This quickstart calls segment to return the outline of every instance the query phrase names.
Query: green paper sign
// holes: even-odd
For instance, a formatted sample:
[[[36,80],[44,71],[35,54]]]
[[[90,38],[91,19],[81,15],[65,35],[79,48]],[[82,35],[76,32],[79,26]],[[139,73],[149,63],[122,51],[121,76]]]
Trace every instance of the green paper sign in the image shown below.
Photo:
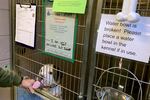
[[[74,58],[76,42],[77,23],[77,18],[75,14],[68,14],[56,13],[52,11],[52,8],[48,7],[45,8],[45,14],[44,12],[43,16],[45,19],[45,23],[43,23],[43,27],[44,29],[42,33],[43,41],[42,46],[44,50],[44,54],[45,53],[49,55],[54,56],[61,59],[69,61],[73,63],[74,62]]]
[[[62,12],[71,13],[75,13],[84,14],[85,12],[85,11],[87,0],[54,0],[53,7],[54,8],[52,8],[54,12]]]

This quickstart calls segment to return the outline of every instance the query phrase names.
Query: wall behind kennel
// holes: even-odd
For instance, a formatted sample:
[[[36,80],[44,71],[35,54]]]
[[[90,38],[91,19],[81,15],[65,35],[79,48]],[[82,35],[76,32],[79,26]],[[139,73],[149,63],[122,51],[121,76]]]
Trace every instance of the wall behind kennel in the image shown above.
[[[22,76],[29,76],[35,79],[39,76],[38,73],[42,66],[46,64],[53,64],[58,67],[54,68],[54,70],[63,76],[60,79],[59,85],[62,89],[62,96],[63,100],[72,100],[83,99],[87,90],[87,86],[86,82],[88,81],[88,78],[86,78],[86,72],[87,68],[86,67],[88,48],[89,35],[90,31],[90,26],[91,18],[92,12],[91,14],[92,5],[91,5],[93,1],[91,0],[88,1],[85,14],[75,14],[78,18],[77,32],[76,35],[76,44],[75,53],[74,57],[75,59],[74,63],[58,58],[57,57],[48,55],[43,53],[42,43],[43,33],[42,25],[45,21],[42,17],[43,11],[43,7],[48,6],[44,3],[45,1],[49,2],[49,6],[53,5],[52,4],[51,0],[11,0],[12,7],[11,12],[11,16],[12,16],[11,20],[12,24],[13,40],[13,61],[14,69]],[[19,44],[15,42],[15,37],[16,21],[15,16],[16,18],[16,4],[22,4],[20,5],[26,4],[30,5],[31,4],[35,4],[37,8],[36,15],[36,35],[35,48],[29,48],[25,46]],[[39,91],[37,91],[41,94],[49,98],[49,99],[53,98],[53,96],[45,92]]]

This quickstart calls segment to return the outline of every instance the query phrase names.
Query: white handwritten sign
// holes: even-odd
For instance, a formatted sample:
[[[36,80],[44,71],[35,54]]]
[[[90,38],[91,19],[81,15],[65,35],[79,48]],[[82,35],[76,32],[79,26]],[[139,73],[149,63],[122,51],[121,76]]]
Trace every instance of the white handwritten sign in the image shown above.
[[[21,8],[20,4],[16,4],[16,30],[15,41],[19,43],[23,44],[32,48],[36,47],[35,46],[35,31],[36,15],[36,7],[35,5],[31,5],[31,8],[30,5],[22,5],[22,6]]]
[[[122,22],[120,22],[116,21],[116,15],[112,15],[102,14],[101,19],[100,25],[98,30],[98,34],[96,47],[96,51],[116,56],[123,57],[129,59],[135,60],[148,63],[150,54],[150,18],[148,17],[141,17],[140,21],[136,23]]]

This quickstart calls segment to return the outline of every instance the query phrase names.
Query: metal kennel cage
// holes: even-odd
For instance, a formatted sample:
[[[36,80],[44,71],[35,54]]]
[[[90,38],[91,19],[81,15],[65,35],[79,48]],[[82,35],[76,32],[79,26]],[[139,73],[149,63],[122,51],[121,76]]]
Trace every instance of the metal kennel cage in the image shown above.
[[[42,20],[42,15],[43,11],[42,9],[45,5],[46,4],[42,2],[45,0],[11,0],[11,19],[13,38],[12,37],[13,43],[13,62],[14,70],[16,70],[16,72],[22,76],[30,76],[30,77],[35,79],[39,77],[38,73],[41,67],[46,64],[54,64],[55,66],[59,66],[59,69],[55,68],[53,70],[57,73],[61,74],[62,76],[59,81],[59,86],[61,87],[62,91],[62,96],[63,100],[72,100],[83,99],[84,96],[86,91],[85,87],[88,85],[84,83],[89,79],[87,78],[86,77],[86,67],[88,48],[89,34],[91,18],[91,9],[91,5],[93,1],[88,1],[88,5],[87,5],[85,14],[76,14],[78,17],[78,26],[76,43],[75,54],[75,62],[73,63],[57,58],[53,56],[43,54],[42,43],[42,24],[46,20]],[[25,47],[16,43],[15,42],[15,23],[16,19],[15,18],[16,14],[15,10],[16,6],[17,3],[26,4],[34,4],[37,6],[36,29],[36,45],[35,49],[30,49],[32,48]],[[54,96],[42,90],[37,90],[37,92],[46,97],[50,99],[56,99]]]
[[[95,19],[95,22],[92,23],[96,25],[93,25],[91,33],[95,33],[93,34],[91,34],[92,39],[90,40],[91,42],[90,47],[94,49],[90,51],[90,58],[91,58],[89,63],[91,68],[90,72],[88,90],[88,100],[97,100],[95,89],[97,88],[104,87],[111,87],[122,91],[130,95],[136,100],[140,100],[140,91],[138,83],[128,72],[120,71],[116,70],[116,69],[109,71],[107,71],[107,69],[111,69],[111,67],[119,66],[119,62],[120,58],[118,57],[113,56],[101,53],[95,52],[95,47],[97,34],[97,30],[99,26],[99,23],[101,18],[101,14],[116,14],[121,11],[123,0],[94,0],[95,8],[94,6],[95,11],[93,15],[93,19]],[[143,96],[142,100],[150,100],[149,96],[150,94],[150,73],[149,75],[150,69],[150,64],[148,63],[143,63],[136,61],[125,59],[123,59],[122,62],[122,67],[126,69],[131,71],[139,79],[142,86]],[[149,10],[150,12],[150,0],[138,0],[137,11],[141,16],[145,16],[149,17],[150,15]],[[99,84],[97,84],[97,82],[102,73],[105,72],[106,70],[106,72],[101,79]]]
[[[85,14],[76,14],[78,17],[78,25],[76,45],[75,52],[75,62],[73,63],[57,58],[53,56],[43,54],[42,43],[42,23],[44,23],[44,20],[42,20],[42,8],[46,5],[40,0],[11,0],[11,23],[13,36],[12,41],[13,39],[13,65],[15,70],[22,76],[27,75],[33,78],[39,77],[38,72],[43,65],[48,64],[54,64],[55,66],[59,66],[59,68],[54,68],[54,72],[62,74],[59,85],[62,89],[62,98],[65,100],[79,100],[77,99],[97,100],[95,88],[100,87],[111,87],[122,91],[127,94],[131,96],[136,100],[140,100],[140,90],[138,82],[127,72],[119,70],[113,69],[115,70],[107,71],[108,69],[119,65],[120,58],[118,57],[105,54],[101,53],[95,52],[95,48],[97,35],[97,31],[101,17],[101,14],[115,14],[121,11],[123,0],[88,0]],[[36,31],[36,45],[35,49],[31,49],[15,43],[15,9],[16,3],[23,3],[21,4],[31,3],[36,4],[37,8]],[[141,84],[143,93],[143,100],[150,100],[150,63],[144,63],[127,59],[122,59],[122,67],[132,72],[139,80]],[[150,12],[150,0],[138,0],[137,12],[142,16],[146,16],[149,17],[150,15],[149,10]],[[49,99],[54,99],[54,96],[41,90],[36,91]],[[98,85],[97,84],[98,79],[105,70],[106,72],[101,79]],[[50,1],[52,0],[47,0]]]

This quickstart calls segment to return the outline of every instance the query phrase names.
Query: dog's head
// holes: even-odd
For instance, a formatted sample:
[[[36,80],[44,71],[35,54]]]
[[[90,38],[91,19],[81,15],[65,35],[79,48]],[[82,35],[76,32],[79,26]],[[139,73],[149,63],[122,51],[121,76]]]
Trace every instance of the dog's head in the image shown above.
[[[42,78],[41,77],[41,82],[42,82],[44,86],[49,86],[53,84],[57,84],[59,81],[61,76],[62,76],[58,70],[59,70],[59,67],[54,66],[56,65],[51,64],[47,64],[47,65],[42,66],[39,72],[39,74]]]

